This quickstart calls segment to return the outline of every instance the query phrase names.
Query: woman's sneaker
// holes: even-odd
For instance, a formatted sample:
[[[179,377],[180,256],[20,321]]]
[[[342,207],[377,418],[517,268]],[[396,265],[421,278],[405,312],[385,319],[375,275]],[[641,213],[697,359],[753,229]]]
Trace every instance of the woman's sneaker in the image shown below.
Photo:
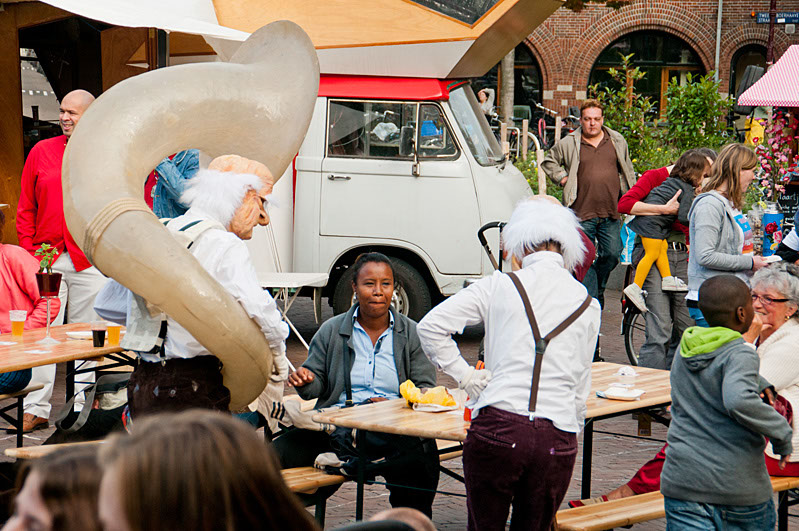
[[[679,278],[675,276],[669,276],[667,277],[663,277],[662,281],[661,286],[662,291],[670,291],[685,292],[689,291],[687,284]]]
[[[624,288],[623,292],[629,302],[632,302],[640,311],[644,313],[648,311],[644,298],[646,292],[641,289],[637,284],[633,283]]]

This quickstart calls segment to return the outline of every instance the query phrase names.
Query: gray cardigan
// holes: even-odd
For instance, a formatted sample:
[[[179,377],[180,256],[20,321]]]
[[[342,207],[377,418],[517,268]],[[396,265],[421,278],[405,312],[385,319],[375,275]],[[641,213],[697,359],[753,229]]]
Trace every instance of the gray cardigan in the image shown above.
[[[349,366],[345,369],[351,372],[355,357],[352,344],[353,318],[357,304],[347,312],[336,316],[323,323],[311,341],[308,357],[302,366],[314,373],[315,377],[313,381],[297,389],[298,394],[305,400],[317,398],[316,408],[328,407],[336,404],[345,389],[344,349],[350,349]],[[392,307],[391,311],[394,318],[393,345],[396,368],[400,384],[409,379],[418,387],[433,387],[437,384],[435,368],[423,352],[416,330],[416,322],[395,312]]]
[[[704,503],[730,505],[754,505],[766,502],[773,494],[763,455],[767,436],[780,456],[792,453],[791,428],[783,417],[759,398],[759,358],[754,348],[739,337],[708,353],[685,358],[679,353],[675,354],[671,370],[672,421],[668,430],[666,456],[661,476],[661,490],[664,495],[681,500]]]
[[[743,243],[743,238],[734,219],[734,213],[729,206],[728,201],[717,192],[713,191],[698,195],[692,204],[689,216],[689,231],[690,241],[688,271],[688,286],[691,291],[697,290],[706,279],[725,273],[734,274],[749,284],[747,272],[753,269],[753,257],[749,255],[742,255],[739,250]]]

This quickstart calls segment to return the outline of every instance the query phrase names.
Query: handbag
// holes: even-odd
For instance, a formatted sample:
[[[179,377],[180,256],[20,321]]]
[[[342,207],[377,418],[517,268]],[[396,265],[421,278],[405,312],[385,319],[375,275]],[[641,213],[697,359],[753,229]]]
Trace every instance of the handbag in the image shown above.
[[[779,414],[785,418],[791,428],[792,426],[793,414],[792,407],[790,403],[786,398],[782,396],[775,392],[774,402],[773,407]]]
[[[120,374],[105,374],[98,377],[96,383],[85,389],[85,403],[80,412],[73,411],[75,397],[70,398],[56,416],[55,425],[57,430],[42,444],[55,444],[103,439],[112,432],[124,429],[122,417],[124,411],[127,406],[127,387],[130,377],[130,372]]]

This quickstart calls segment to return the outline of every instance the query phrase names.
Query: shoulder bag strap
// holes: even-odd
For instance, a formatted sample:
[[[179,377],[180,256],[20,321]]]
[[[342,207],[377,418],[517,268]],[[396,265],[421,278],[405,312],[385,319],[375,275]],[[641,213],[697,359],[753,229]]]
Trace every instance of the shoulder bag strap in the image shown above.
[[[549,342],[555,337],[565,330],[569,326],[587,309],[591,302],[591,296],[588,295],[579,308],[568,317],[543,338],[542,338],[528,297],[525,288],[515,273],[511,272],[508,275],[516,288],[522,300],[535,342],[535,363],[534,363],[530,398],[528,410],[531,412],[535,411],[537,396],[540,380],[540,374],[543,357]]]

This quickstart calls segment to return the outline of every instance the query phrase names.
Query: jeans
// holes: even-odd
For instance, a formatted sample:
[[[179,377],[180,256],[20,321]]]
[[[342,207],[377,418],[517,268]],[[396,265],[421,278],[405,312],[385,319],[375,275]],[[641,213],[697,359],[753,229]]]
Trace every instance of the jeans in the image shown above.
[[[528,417],[512,413],[489,406],[481,409],[478,416],[472,421],[463,449],[463,463],[467,497],[468,531],[505,531],[509,508],[513,508],[510,531],[550,530],[557,510],[570,483],[577,452],[577,435],[557,429],[550,420],[541,417],[530,421]]]
[[[707,328],[709,327],[709,325],[702,313],[698,308],[689,308],[689,314],[692,319],[694,319],[696,326]]]
[[[667,531],[697,531],[714,530],[737,531],[757,531],[774,530],[776,522],[776,515],[774,503],[772,498],[761,504],[749,506],[740,506],[722,505],[685,501],[664,496],[667,527]]]
[[[643,289],[647,292],[646,303],[649,311],[644,314],[646,339],[639,352],[639,366],[670,370],[673,357],[685,329],[694,325],[685,300],[685,292],[663,292],[661,288],[662,277],[659,271],[653,267],[644,281]],[[667,254],[672,275],[687,281],[687,267],[688,253],[669,248]],[[642,255],[642,248],[637,244],[633,254],[634,263],[638,261]]]
[[[613,269],[619,264],[622,245],[620,232],[621,226],[620,220],[615,220],[611,218],[592,218],[581,222],[582,229],[595,244],[596,248],[596,258],[583,281],[590,295],[598,300],[601,306],[604,306],[604,293],[608,278]]]

